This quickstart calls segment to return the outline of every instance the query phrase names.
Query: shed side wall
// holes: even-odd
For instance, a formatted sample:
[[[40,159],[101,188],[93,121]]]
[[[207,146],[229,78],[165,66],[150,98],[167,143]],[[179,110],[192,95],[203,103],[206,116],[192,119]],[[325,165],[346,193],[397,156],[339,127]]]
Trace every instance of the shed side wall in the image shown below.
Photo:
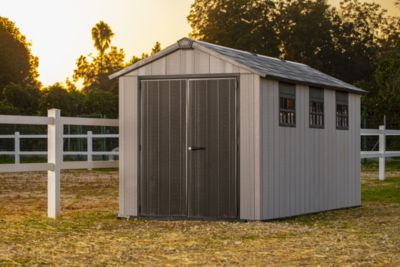
[[[279,82],[261,79],[262,114],[262,219],[272,219],[341,208],[357,206],[361,204],[360,194],[360,95],[349,94],[349,130],[336,130],[336,114],[335,91],[329,90],[324,90],[325,113],[325,129],[314,129],[309,127],[309,90],[307,86],[296,85],[296,128],[279,127]]]
[[[138,216],[137,204],[138,156],[138,105],[138,85],[137,80],[142,76],[161,76],[166,79],[175,75],[212,75],[220,74],[235,75],[239,74],[239,91],[240,107],[239,123],[240,127],[239,136],[240,149],[239,153],[240,193],[240,218],[252,220],[261,219],[261,161],[261,125],[260,108],[261,104],[260,89],[260,78],[247,70],[198,49],[179,50],[127,74],[120,79],[120,145],[121,149],[120,168],[120,215],[127,216]]]

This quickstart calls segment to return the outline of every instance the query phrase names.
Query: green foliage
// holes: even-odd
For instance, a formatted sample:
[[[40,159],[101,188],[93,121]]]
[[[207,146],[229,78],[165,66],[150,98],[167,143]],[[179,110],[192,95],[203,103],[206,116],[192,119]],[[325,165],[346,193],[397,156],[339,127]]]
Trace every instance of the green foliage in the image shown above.
[[[362,81],[359,85],[363,86],[369,90],[369,94],[363,97],[362,101],[363,107],[363,114],[368,120],[377,121],[381,121],[383,115],[396,120],[398,128],[400,125],[398,117],[400,113],[400,41],[398,46],[384,54],[382,58],[378,63],[373,79],[370,81]],[[377,125],[372,126],[376,127]]]
[[[304,63],[335,76],[344,76],[337,72],[338,57],[340,48],[336,41],[332,35],[338,32],[338,17],[334,10],[324,1],[319,1],[307,0],[305,1],[278,1],[277,3],[274,28],[280,42],[281,50],[281,57],[286,59]]]
[[[6,102],[0,101],[0,114],[3,115],[13,115],[18,114],[18,110],[14,107]]]
[[[400,26],[400,17],[388,17],[386,13],[378,4],[363,3],[358,0],[342,0],[339,10],[329,5],[327,1],[301,0],[260,1],[256,0],[218,0],[214,1],[196,0],[192,6],[188,18],[192,30],[191,37],[215,43],[266,55],[277,56],[290,60],[302,62],[351,83],[361,80],[368,80],[372,77],[375,67],[375,63],[382,50],[391,48],[399,40]]]
[[[12,107],[15,112],[19,114],[30,115],[36,114],[39,106],[40,92],[36,87],[29,85],[24,85],[11,83],[5,87],[2,91],[2,95],[1,97],[3,102],[10,107]]]
[[[60,84],[57,83],[43,90],[39,105],[40,113],[43,115],[47,115],[47,110],[49,109],[56,108],[61,110],[63,116],[76,116],[82,114],[84,110],[84,95],[80,91],[72,90],[74,91],[69,91]]]
[[[273,56],[280,56],[280,42],[276,30],[277,23],[276,16],[277,11],[275,2],[271,0],[262,1],[252,0],[218,0],[214,1],[202,0],[196,0],[192,6],[188,18],[188,20],[192,28],[191,37],[195,39],[199,39],[210,42],[235,48]]]
[[[93,90],[89,92],[86,96],[85,102],[86,112],[89,114],[97,114],[104,115],[108,118],[118,118],[118,96],[108,91],[99,89],[97,90]]]
[[[3,17],[0,17],[0,88],[3,88],[11,83],[16,83],[38,85],[40,84],[37,80],[38,76],[37,66],[38,68],[38,58],[32,55],[29,42],[27,41],[25,36],[21,34],[15,23]]]

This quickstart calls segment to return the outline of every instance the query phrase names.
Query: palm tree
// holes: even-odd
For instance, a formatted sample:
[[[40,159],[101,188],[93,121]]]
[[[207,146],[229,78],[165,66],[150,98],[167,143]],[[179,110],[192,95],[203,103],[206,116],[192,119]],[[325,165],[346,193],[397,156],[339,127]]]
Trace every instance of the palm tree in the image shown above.
[[[105,52],[110,46],[112,37],[114,36],[114,34],[111,29],[109,25],[103,21],[101,21],[95,25],[92,29],[92,40],[93,38],[95,48],[99,51],[100,61],[100,68],[99,72],[102,73],[103,71],[103,59]]]

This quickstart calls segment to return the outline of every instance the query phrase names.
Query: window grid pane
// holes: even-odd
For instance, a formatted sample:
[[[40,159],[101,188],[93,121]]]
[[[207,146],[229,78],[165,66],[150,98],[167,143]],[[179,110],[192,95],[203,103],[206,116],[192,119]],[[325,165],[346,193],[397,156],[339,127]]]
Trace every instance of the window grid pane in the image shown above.
[[[280,97],[279,101],[280,105],[279,106],[280,110],[279,115],[279,122],[280,126],[295,127],[296,123],[296,116],[295,111],[296,107],[295,98],[295,86],[290,84],[280,83],[279,82]]]
[[[336,92],[336,125],[337,129],[340,129],[345,130],[349,129],[349,124],[348,103],[348,94],[343,92]]]
[[[310,87],[309,92],[309,126],[312,128],[324,128],[324,89],[320,88]]]

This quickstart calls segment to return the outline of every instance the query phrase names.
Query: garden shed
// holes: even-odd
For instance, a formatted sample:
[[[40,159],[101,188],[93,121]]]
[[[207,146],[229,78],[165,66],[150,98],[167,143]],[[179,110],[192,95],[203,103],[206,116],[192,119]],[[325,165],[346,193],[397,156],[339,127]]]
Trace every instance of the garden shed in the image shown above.
[[[183,38],[169,47],[110,76],[119,79],[120,175],[119,217],[166,217],[265,220],[292,216],[360,205],[360,97],[365,91],[323,73],[304,64],[268,57],[187,38]]]

